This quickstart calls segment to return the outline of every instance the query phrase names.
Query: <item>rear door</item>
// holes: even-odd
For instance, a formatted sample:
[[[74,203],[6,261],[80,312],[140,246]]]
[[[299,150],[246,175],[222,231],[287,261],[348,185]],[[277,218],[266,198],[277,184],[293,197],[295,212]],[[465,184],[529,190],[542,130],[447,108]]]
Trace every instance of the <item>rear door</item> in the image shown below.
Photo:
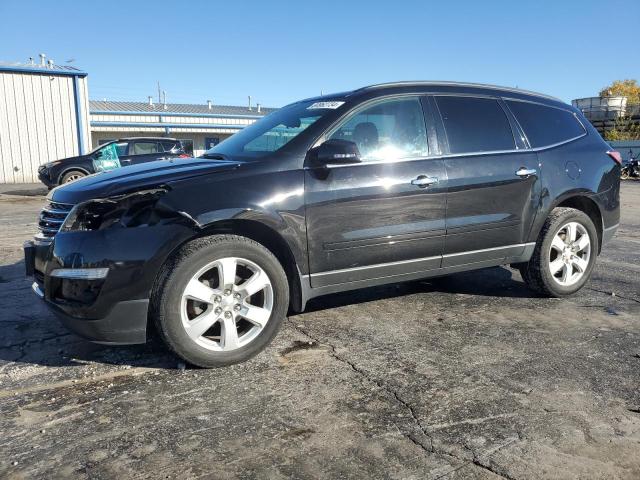
[[[442,267],[448,267],[506,258],[520,254],[525,248],[523,243],[536,211],[536,200],[540,194],[539,168],[536,153],[526,149],[523,139],[515,122],[499,98],[455,95],[435,95],[431,101],[435,102],[441,120],[440,137],[444,152],[444,164],[448,180],[448,188],[445,241]]]
[[[165,156],[162,146],[155,140],[138,140],[131,142],[130,151],[130,164],[135,164],[144,163],[157,160]]]
[[[427,133],[421,100],[419,96],[405,96],[377,100],[357,108],[326,135],[325,139],[340,139],[352,141],[358,146],[362,162],[305,169],[305,197],[311,285],[317,287],[384,277],[391,277],[440,268],[445,227],[446,180],[443,159],[429,157]]]

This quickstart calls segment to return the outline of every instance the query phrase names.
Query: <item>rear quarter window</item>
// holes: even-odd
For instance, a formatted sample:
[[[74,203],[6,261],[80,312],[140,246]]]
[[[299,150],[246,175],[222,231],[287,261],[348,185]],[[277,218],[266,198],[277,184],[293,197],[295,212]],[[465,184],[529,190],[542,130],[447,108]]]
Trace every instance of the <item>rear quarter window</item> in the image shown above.
[[[162,141],[164,142],[160,142],[161,147],[164,152],[170,152],[174,150],[178,150],[182,146],[178,143],[180,142],[168,141]]]
[[[506,100],[507,104],[517,119],[520,125],[523,129],[532,147],[537,148],[548,146],[560,143],[576,138],[585,134],[585,130],[576,117],[572,112],[558,108],[551,107],[529,102]]]

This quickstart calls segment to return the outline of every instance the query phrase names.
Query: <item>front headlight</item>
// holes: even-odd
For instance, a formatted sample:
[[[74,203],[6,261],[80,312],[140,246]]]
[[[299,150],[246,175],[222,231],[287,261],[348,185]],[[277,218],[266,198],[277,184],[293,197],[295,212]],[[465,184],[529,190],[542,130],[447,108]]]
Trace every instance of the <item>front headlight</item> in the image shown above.
[[[157,223],[158,219],[162,217],[162,209],[155,208],[157,201],[168,190],[159,188],[101,199],[94,199],[76,205],[69,213],[59,231],[89,231],[100,230],[113,227],[131,227],[147,225]]]

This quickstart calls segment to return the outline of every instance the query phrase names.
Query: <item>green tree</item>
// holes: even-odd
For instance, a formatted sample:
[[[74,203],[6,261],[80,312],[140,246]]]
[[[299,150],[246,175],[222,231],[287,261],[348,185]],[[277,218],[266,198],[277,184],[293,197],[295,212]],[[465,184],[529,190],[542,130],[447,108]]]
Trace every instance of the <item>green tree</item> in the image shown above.
[[[640,103],[640,86],[637,80],[633,79],[626,79],[622,80],[615,80],[610,85],[603,88],[599,93],[600,97],[619,96],[627,97],[627,114],[616,119],[613,128],[606,130],[604,136],[606,140],[612,141],[636,140],[640,139],[640,122],[638,121],[637,110]]]
[[[640,122],[634,121],[627,116],[616,119],[614,127],[611,129],[605,130],[605,140],[610,141],[640,140]]]
[[[627,104],[640,104],[640,86],[637,80],[633,79],[627,79],[623,80],[616,80],[610,85],[603,88],[599,93],[600,97],[619,96],[623,96],[627,97]]]

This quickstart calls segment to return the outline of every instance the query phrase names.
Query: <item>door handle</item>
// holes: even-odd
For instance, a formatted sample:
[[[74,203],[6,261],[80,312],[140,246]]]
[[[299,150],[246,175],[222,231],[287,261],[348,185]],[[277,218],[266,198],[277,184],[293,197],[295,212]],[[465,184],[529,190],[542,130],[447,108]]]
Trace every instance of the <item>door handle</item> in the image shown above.
[[[523,177],[527,177],[533,175],[537,173],[536,169],[529,169],[525,167],[521,167],[521,168],[517,170],[515,174],[518,176]]]
[[[438,178],[432,177],[430,177],[426,175],[420,175],[414,179],[411,180],[411,184],[419,187],[422,188],[429,186],[438,182]]]

